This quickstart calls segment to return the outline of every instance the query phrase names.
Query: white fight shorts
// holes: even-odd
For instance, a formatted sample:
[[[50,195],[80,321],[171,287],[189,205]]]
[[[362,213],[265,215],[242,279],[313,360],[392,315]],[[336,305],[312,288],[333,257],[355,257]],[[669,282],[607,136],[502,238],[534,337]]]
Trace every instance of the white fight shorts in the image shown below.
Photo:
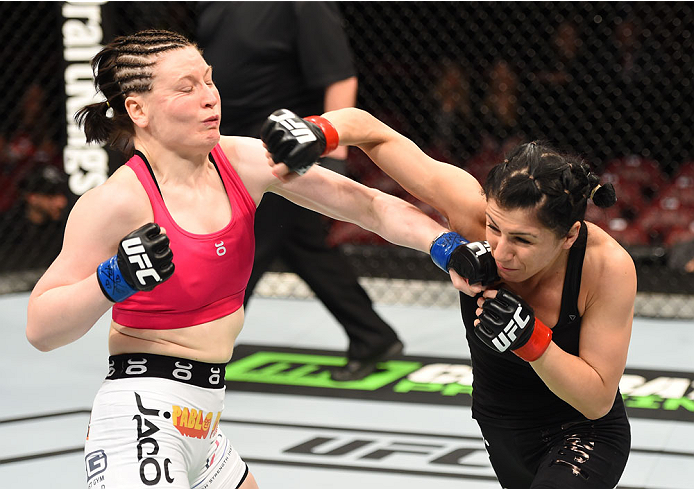
[[[87,489],[125,489],[144,488],[167,489],[236,489],[242,484],[249,469],[218,427],[224,404],[224,364],[212,364],[171,357],[147,354],[129,354],[109,357],[109,374],[96,395],[91,414],[85,447]]]

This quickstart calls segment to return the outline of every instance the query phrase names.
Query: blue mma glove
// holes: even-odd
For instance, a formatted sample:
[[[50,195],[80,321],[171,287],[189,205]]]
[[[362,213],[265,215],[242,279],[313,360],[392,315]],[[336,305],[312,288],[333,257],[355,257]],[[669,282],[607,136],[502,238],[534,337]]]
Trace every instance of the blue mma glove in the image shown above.
[[[469,242],[457,233],[453,232],[448,232],[440,235],[431,243],[430,252],[432,259],[437,266],[448,273],[450,268],[467,280],[471,285],[478,284],[485,286],[490,285],[499,280],[495,261],[491,253],[491,249],[487,241]]]
[[[174,271],[173,254],[169,246],[169,238],[161,232],[159,225],[152,223],[148,223],[124,237],[120,242],[117,254],[100,264],[97,268],[97,279],[103,293],[111,301],[119,303],[139,291],[150,291],[156,286],[171,277]]]

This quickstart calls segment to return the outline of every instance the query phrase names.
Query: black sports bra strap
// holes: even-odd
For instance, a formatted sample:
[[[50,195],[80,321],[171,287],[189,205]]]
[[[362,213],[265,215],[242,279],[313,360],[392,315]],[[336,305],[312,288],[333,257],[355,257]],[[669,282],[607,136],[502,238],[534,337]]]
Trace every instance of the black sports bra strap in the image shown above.
[[[587,225],[582,221],[578,237],[570,249],[562,295],[561,308],[558,324],[567,322],[571,322],[579,316],[578,303],[578,297],[580,289],[583,264],[585,254],[587,239]]]
[[[160,194],[163,197],[161,190],[159,186],[156,178],[154,174],[151,166],[145,155],[139,150],[135,150],[134,154],[140,157],[144,162]],[[216,162],[213,157],[212,152],[209,155],[210,160],[214,166],[222,182],[224,181],[221,174],[220,170]]]
[[[152,168],[147,158],[141,151],[135,149],[134,154],[138,156],[142,159],[146,166],[156,187],[163,199],[163,195],[157,181]]]
[[[212,163],[214,166],[219,176],[221,181],[224,182],[221,172],[214,158],[212,153],[209,153],[209,158]]]

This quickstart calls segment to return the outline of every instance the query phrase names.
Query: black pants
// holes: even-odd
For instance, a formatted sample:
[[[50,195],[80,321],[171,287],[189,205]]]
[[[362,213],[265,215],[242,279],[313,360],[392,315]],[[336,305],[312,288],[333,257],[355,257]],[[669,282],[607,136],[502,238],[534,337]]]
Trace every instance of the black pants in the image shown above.
[[[613,489],[617,484],[624,470],[629,454],[631,441],[630,426],[626,417],[615,420],[588,420],[545,429],[513,429],[494,427],[479,423],[492,466],[502,487],[508,489]]]
[[[317,213],[299,206],[275,194],[266,193],[256,212],[255,225],[256,244],[254,267],[247,287],[244,305],[246,305],[258,281],[277,257],[281,258],[287,267],[305,281],[324,305],[344,328],[350,342],[347,354],[349,359],[363,359],[380,352],[396,340],[397,336],[393,329],[374,311],[371,299],[360,285],[355,274],[342,254],[336,249],[328,247],[326,243],[327,232],[321,216]]]

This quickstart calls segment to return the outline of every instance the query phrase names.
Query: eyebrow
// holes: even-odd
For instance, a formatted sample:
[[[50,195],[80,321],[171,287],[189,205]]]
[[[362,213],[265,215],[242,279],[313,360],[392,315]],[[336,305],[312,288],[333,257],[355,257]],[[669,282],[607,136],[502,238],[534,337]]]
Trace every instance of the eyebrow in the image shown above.
[[[191,74],[187,74],[179,77],[175,82],[179,82],[186,79],[196,79],[195,75]],[[212,66],[208,65],[203,76],[206,76],[212,72]]]
[[[517,232],[513,232],[508,234],[518,236],[529,236],[534,238],[538,238],[535,234],[531,233]],[[494,226],[498,228],[499,226],[489,214],[490,213],[485,213],[488,218]]]

